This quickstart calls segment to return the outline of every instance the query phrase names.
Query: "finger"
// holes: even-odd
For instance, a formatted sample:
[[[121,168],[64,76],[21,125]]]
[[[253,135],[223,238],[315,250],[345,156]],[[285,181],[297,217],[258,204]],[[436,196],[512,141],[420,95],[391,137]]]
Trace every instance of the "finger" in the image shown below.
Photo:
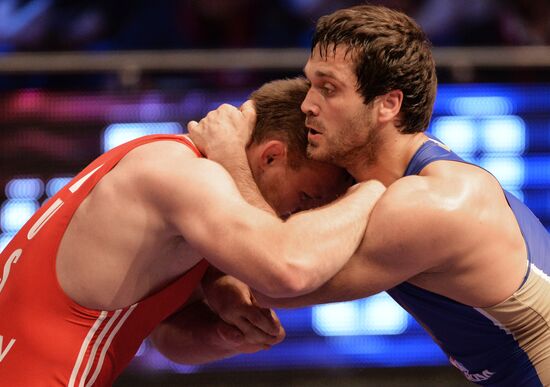
[[[242,332],[234,326],[227,324],[223,322],[220,322],[217,327],[217,331],[221,338],[232,345],[241,345],[244,341],[244,336]]]
[[[276,340],[274,344],[277,344],[283,341],[286,337],[286,332],[283,326],[281,324],[278,335],[276,336]]]
[[[255,326],[251,324],[247,321],[243,321],[238,325],[243,328],[244,342],[252,344],[273,345],[281,341],[281,337],[271,335],[266,333]]]
[[[241,104],[240,110],[245,118],[250,122],[254,124],[256,120],[256,112],[254,102],[251,100],[247,100],[242,106]]]
[[[252,112],[255,113],[255,108],[254,101],[252,100],[246,100],[239,108],[239,109],[244,115],[249,114]]]
[[[275,342],[278,343],[284,340],[286,336],[286,332],[274,310],[270,309],[262,309],[263,312],[268,314],[272,319],[274,322],[276,328],[276,332],[274,335],[277,341]]]
[[[272,347],[270,345],[250,344],[243,344],[237,348],[238,352],[243,353],[254,353],[263,350],[268,350]]]
[[[193,120],[191,121],[189,121],[187,125],[187,129],[190,133],[194,128],[196,128],[197,125],[198,127],[198,122]]]
[[[247,319],[252,325],[269,335],[274,336],[278,335],[280,324],[276,318],[272,315],[271,311],[267,309],[263,309],[255,307],[250,307],[247,312],[243,317]]]
[[[277,299],[274,299],[267,296],[255,290],[252,290],[252,294],[254,298],[254,304],[258,306],[264,308],[268,308],[276,304]]]

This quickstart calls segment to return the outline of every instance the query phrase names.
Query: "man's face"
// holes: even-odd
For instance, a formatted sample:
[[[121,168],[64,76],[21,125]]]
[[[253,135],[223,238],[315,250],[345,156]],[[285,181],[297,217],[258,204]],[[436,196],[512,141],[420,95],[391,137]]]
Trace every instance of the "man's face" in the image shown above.
[[[347,190],[353,181],[350,176],[345,170],[330,164],[309,160],[303,162],[297,170],[281,164],[270,169],[257,178],[257,184],[266,200],[275,210],[279,216],[286,217],[293,213],[317,207],[329,203]]]
[[[348,168],[353,161],[358,159],[358,154],[375,153],[376,134],[372,127],[373,118],[371,108],[363,103],[363,98],[357,90],[357,78],[353,70],[353,65],[351,52],[346,55],[345,46],[338,46],[335,52],[330,46],[325,56],[321,57],[318,46],[315,48],[304,69],[305,74],[312,85],[301,107],[306,116],[306,125],[309,129],[308,140],[308,154],[312,159],[329,162]]]

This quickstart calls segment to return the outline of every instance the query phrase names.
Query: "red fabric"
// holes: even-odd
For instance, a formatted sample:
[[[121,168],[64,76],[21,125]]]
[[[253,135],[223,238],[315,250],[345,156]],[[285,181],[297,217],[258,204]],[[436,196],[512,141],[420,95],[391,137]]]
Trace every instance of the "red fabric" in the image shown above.
[[[86,373],[82,386],[93,381],[94,386],[110,386],[130,361],[144,339],[151,333],[155,326],[182,306],[196,287],[208,265],[204,260],[161,291],[129,307],[114,311],[91,310],[77,304],[64,293],[57,280],[55,265],[57,250],[62,237],[75,211],[94,186],[108,172],[131,150],[146,143],[161,140],[173,140],[185,144],[199,156],[200,154],[190,141],[180,136],[164,135],[154,135],[140,138],[115,148],[96,159],[38,211],[23,227],[0,255],[0,386],[56,386],[79,385]],[[91,173],[76,191],[74,185]]]

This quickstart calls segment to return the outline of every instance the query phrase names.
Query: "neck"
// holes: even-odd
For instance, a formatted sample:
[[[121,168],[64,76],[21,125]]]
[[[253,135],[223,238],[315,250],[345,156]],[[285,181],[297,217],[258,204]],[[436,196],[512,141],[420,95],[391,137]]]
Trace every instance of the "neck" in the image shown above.
[[[351,175],[359,182],[375,179],[381,182],[387,187],[403,176],[410,161],[420,147],[429,138],[422,133],[408,134],[401,134],[395,130],[391,130],[382,138],[376,150],[376,154],[372,162],[368,163],[356,160],[353,164],[346,168]]]

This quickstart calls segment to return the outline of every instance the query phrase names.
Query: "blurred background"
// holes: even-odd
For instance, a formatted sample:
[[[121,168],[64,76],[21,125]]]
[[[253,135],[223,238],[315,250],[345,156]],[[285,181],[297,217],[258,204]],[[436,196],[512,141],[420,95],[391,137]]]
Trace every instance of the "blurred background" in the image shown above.
[[[183,133],[188,120],[198,119],[224,102],[240,105],[251,91],[268,80],[299,75],[309,53],[309,42],[316,19],[323,14],[362,2],[341,0],[190,0],[126,1],[0,0],[0,251],[37,208],[99,154],[132,138],[151,133]],[[390,0],[370,2],[403,10],[420,23],[433,43],[440,84],[430,131],[464,157],[488,169],[535,212],[550,229],[550,2],[546,0]],[[285,342],[266,352],[241,356],[203,366],[178,366],[161,357],[145,340],[136,358],[115,386],[163,385],[216,386],[459,386],[468,385],[417,323],[384,293],[364,300],[279,312],[288,334]]]

